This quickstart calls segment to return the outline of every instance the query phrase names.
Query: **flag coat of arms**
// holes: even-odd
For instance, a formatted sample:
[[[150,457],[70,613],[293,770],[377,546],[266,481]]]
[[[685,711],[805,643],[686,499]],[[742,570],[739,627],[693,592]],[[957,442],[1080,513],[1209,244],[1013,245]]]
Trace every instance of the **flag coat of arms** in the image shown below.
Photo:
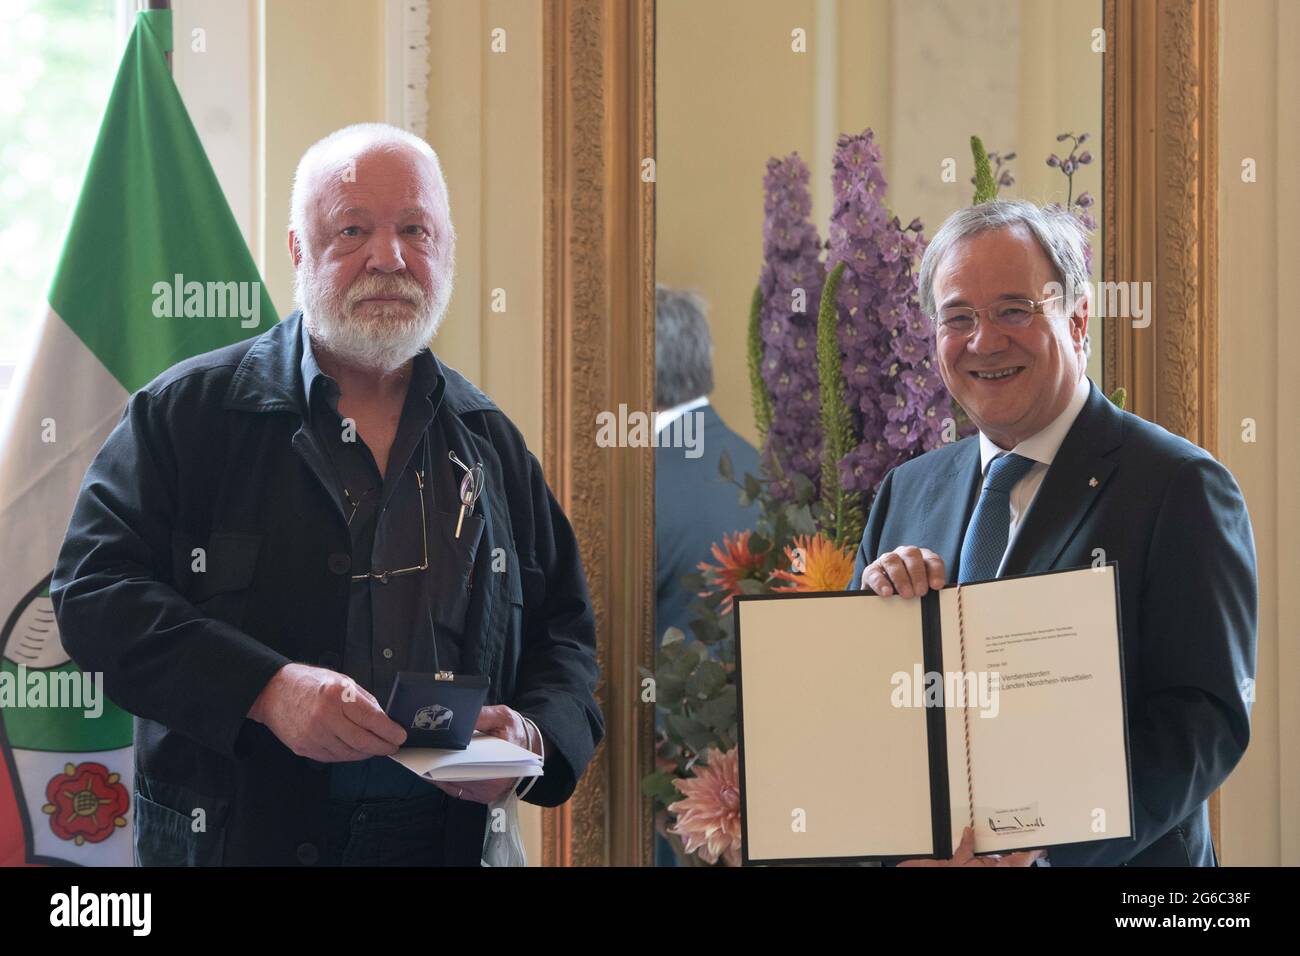
[[[102,676],[82,673],[62,645],[47,588],[84,473],[135,391],[184,358],[259,334],[277,316],[168,69],[164,54],[171,49],[171,11],[139,12],[111,93],[28,359],[18,371],[0,430],[0,546],[4,550],[0,593],[0,865],[131,865],[133,857],[134,782],[131,716],[102,696]]]

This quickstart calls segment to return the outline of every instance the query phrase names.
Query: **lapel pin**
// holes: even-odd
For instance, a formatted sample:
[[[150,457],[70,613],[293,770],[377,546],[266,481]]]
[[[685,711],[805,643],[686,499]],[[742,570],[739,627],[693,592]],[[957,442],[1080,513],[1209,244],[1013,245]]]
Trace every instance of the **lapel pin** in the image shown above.
[[[1098,481],[1096,477],[1091,477],[1089,481],[1089,487],[1095,487],[1098,485]]]

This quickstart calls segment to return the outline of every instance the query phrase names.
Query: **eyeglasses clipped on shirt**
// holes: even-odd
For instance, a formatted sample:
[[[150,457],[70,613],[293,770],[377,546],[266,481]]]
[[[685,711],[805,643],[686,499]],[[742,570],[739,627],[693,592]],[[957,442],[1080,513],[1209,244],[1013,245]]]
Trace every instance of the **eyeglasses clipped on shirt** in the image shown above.
[[[390,578],[396,577],[427,570],[429,566],[427,534],[428,529],[424,495],[424,471],[420,469],[414,472],[417,485],[421,516],[422,538],[422,560],[419,565],[395,570],[371,571],[364,573],[351,575],[351,581],[377,580],[382,584],[387,584]],[[347,520],[349,527],[356,512],[361,499],[353,499],[347,488],[343,488],[344,494],[353,508]]]
[[[422,562],[418,565],[394,570],[376,571],[350,575],[352,581],[376,580],[385,585],[391,578],[428,570],[428,527],[424,491],[425,468],[414,470],[420,507],[422,536]],[[464,517],[467,511],[472,512],[474,505],[482,493],[485,481],[484,469],[481,462],[467,467],[456,455],[454,451],[449,451],[449,459],[466,472],[459,486],[460,510],[455,536],[459,538]],[[344,488],[344,494],[353,508],[346,521],[349,526],[355,516],[361,499],[353,499],[348,489]],[[424,461],[427,469],[429,453],[426,433],[424,437]]]

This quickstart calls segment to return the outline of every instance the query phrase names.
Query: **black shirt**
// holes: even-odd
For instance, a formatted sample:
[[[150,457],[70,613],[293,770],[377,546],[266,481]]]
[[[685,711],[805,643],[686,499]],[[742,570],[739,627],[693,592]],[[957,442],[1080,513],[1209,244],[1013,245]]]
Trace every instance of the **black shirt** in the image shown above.
[[[437,668],[456,671],[461,661],[456,636],[436,627],[431,608],[432,580],[458,571],[449,565],[447,550],[440,545],[447,532],[434,523],[454,522],[459,505],[457,468],[450,460],[437,415],[446,382],[428,348],[415,355],[408,391],[385,471],[382,477],[374,457],[352,423],[343,421],[338,410],[340,389],[336,381],[320,369],[304,322],[301,368],[310,426],[335,474],[320,476],[324,484],[338,493],[351,536],[351,575],[415,568],[423,563],[427,544],[428,570],[389,576],[386,581],[371,577],[351,582],[345,647],[341,669],[385,705],[398,670],[431,671]],[[337,799],[390,798],[427,795],[433,787],[384,756],[334,765],[331,776],[331,795]]]

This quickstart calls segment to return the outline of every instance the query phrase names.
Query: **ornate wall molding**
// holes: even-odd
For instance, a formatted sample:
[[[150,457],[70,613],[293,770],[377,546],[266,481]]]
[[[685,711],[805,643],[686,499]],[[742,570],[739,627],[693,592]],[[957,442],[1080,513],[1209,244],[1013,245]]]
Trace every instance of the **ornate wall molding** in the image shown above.
[[[601,681],[598,694],[606,719],[606,738],[572,800],[543,818],[543,862],[548,865],[635,865],[651,859],[650,809],[639,790],[652,758],[653,706],[640,703],[638,668],[651,664],[654,587],[653,449],[602,449],[595,445],[596,414],[620,409],[653,411],[654,356],[653,335],[653,183],[641,181],[642,158],[653,156],[653,0],[548,0],[544,16],[544,267],[546,280],[544,330],[544,466],[553,489],[576,529],[596,613]]]
[[[1151,282],[1150,326],[1133,329],[1131,319],[1103,319],[1104,388],[1127,387],[1130,410],[1217,454],[1218,374],[1217,202],[1218,146],[1218,0],[1105,0],[1103,211],[1103,281]],[[1219,844],[1219,793],[1210,800],[1211,830]]]

